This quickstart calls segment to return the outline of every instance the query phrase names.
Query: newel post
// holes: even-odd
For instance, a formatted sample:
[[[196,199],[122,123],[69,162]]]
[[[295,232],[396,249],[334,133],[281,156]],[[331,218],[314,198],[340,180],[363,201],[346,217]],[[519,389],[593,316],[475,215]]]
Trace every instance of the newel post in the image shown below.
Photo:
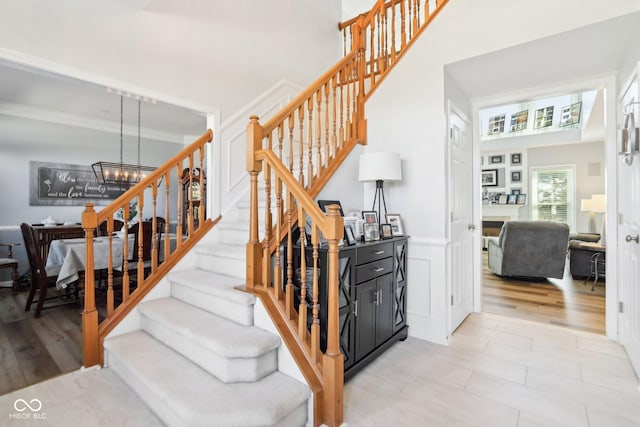
[[[98,225],[96,212],[93,204],[87,203],[82,214],[82,225],[85,232],[86,245],[85,262],[84,306],[82,314],[83,346],[83,362],[85,367],[93,366],[101,363],[100,344],[98,333],[98,314],[95,303],[94,270],[94,253],[93,242],[94,232]]]
[[[330,426],[340,426],[343,421],[343,395],[344,367],[343,356],[340,350],[339,313],[339,291],[338,287],[339,275],[338,242],[343,238],[344,230],[344,219],[340,216],[338,205],[328,205],[327,227],[324,231],[328,242],[328,307],[327,330],[327,344],[326,351],[323,357],[323,380],[324,390],[323,403],[324,423]]]
[[[247,127],[247,168],[250,178],[250,219],[249,240],[246,246],[246,288],[251,289],[260,284],[261,276],[261,246],[259,241],[258,228],[258,175],[262,169],[262,163],[256,157],[257,152],[262,149],[262,144],[263,130],[258,120],[258,116],[254,115],[250,117],[250,122]]]

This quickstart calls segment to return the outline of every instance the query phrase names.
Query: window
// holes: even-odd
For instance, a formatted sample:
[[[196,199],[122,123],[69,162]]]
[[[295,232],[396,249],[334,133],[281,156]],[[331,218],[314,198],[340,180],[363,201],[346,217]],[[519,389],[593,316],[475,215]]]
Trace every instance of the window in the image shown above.
[[[546,168],[532,168],[531,173],[531,217],[535,220],[543,220],[567,223],[571,229],[574,229],[575,219],[574,184],[575,170],[575,166],[555,166]]]

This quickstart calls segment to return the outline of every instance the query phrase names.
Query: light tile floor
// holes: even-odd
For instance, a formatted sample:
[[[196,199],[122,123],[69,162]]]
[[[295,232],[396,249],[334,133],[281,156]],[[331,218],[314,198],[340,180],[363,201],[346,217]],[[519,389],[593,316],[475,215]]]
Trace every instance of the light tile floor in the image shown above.
[[[521,427],[544,426],[583,426],[588,427],[611,426],[640,426],[640,393],[638,380],[621,346],[603,336],[486,313],[471,315],[455,333],[449,346],[442,346],[411,338],[395,345],[345,385],[345,420],[349,426],[513,426]]]

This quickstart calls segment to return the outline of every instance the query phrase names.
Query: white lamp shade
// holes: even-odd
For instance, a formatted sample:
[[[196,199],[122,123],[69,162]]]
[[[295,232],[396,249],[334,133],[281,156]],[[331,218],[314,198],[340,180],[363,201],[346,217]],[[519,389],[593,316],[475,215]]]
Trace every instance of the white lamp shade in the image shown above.
[[[401,160],[398,153],[380,152],[375,152],[371,153],[362,153],[359,160],[359,173],[358,177],[359,181],[375,181],[379,180],[386,181],[397,181],[402,180],[402,175]]]
[[[591,207],[593,212],[600,213],[606,213],[606,195],[604,194],[596,194],[592,196],[592,205]]]
[[[581,199],[581,211],[585,211],[590,212],[592,209],[592,200],[590,199]]]

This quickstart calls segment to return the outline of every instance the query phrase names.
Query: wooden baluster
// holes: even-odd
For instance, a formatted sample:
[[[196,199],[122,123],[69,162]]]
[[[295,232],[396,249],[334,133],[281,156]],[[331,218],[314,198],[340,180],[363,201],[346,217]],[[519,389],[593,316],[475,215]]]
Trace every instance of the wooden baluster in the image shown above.
[[[123,277],[122,281],[123,285],[122,295],[123,303],[127,301],[129,294],[130,285],[129,262],[129,241],[128,237],[129,231],[129,200],[125,200],[123,206],[122,205],[124,223],[123,228],[125,233],[124,236],[123,259]],[[133,247],[132,250],[136,250]]]
[[[415,17],[415,22],[416,34],[417,32],[417,31],[420,27],[421,23],[420,18],[421,17],[420,10],[420,0],[415,0],[415,14],[414,19]]]
[[[424,9],[424,14],[425,12],[424,19],[425,24],[428,20],[430,15],[430,7],[429,0],[425,0]]]
[[[138,254],[137,273],[138,287],[140,287],[140,282],[144,282],[144,264],[143,253],[144,255],[143,246],[144,236],[142,220],[141,213],[143,212],[144,202],[144,198],[143,193],[138,193],[138,203],[140,215],[140,219],[137,232],[138,234]]]
[[[406,25],[405,4],[405,0],[401,0],[400,2],[401,22],[401,52],[404,52],[406,45]]]
[[[345,135],[345,141],[348,141],[351,137],[351,85],[350,83],[353,76],[352,63],[350,62],[347,66],[347,74],[346,72],[347,77],[345,80],[347,96],[346,99],[346,112]]]
[[[370,50],[369,67],[368,72],[370,76],[371,88],[375,87],[375,43],[374,45],[375,39],[375,27],[373,21],[370,30],[370,47],[369,45]],[[363,79],[366,74],[366,70],[364,75],[363,73]],[[375,22],[375,17],[374,20]],[[365,61],[366,63],[366,58]]]
[[[329,115],[330,117],[329,103],[330,93],[329,91],[330,87],[330,83],[325,83],[324,88],[324,94],[325,106],[324,110],[325,118],[325,129],[324,134],[325,138],[324,149],[324,160],[323,164],[325,168],[329,165],[330,155],[330,130],[329,126],[330,120]]]
[[[291,113],[288,118],[289,138],[289,153],[288,157],[289,163],[289,170],[293,176],[294,153],[294,127],[295,129],[294,113]]]
[[[321,173],[323,168],[322,149],[322,108],[321,110],[322,102],[322,92],[320,88],[316,93],[316,147],[317,167],[316,165],[317,176],[319,177]]]
[[[332,84],[332,111],[333,129],[331,139],[332,149],[335,157],[338,149],[337,128],[337,79],[338,79],[337,75],[332,78],[331,86]]]
[[[314,166],[312,157],[313,155],[313,128],[314,130],[313,121],[314,118],[313,113],[313,95],[307,100],[308,120],[308,139],[307,162],[308,174],[306,182],[306,186],[303,184],[306,188],[310,188],[313,182],[314,178]]]
[[[205,214],[206,204],[206,194],[204,178],[204,171],[205,149],[204,142],[199,149],[199,166],[200,170],[199,177],[199,188],[200,196],[198,208],[198,226],[205,221],[206,212]]]
[[[320,359],[320,333],[319,310],[319,306],[318,295],[319,291],[318,276],[318,256],[319,234],[317,226],[313,223],[311,236],[313,255],[313,282],[312,297],[313,301],[311,335],[311,354],[313,361],[317,363]]]
[[[383,53],[382,49],[383,43],[383,12],[381,11],[377,13],[377,50],[376,69],[375,73],[380,73],[383,71],[381,66],[383,58]]]
[[[346,67],[340,70],[340,89],[339,110],[340,118],[339,125],[340,123],[339,130],[339,146],[342,147],[345,141],[345,129],[344,122],[345,124],[344,109],[344,91],[345,83]]]
[[[271,259],[270,248],[272,232],[271,195],[271,166],[265,162],[264,166],[265,198],[265,215],[264,219],[265,235],[263,241],[262,272],[262,287],[269,287],[271,276]],[[269,140],[271,140],[271,135],[269,135]]]
[[[258,121],[258,116],[252,115],[247,130],[247,170],[250,176],[250,220],[249,241],[246,247],[246,262],[247,274],[246,287],[251,290],[255,288],[259,283],[261,277],[260,273],[261,263],[261,248],[259,240],[258,225],[258,175],[262,168],[262,162],[256,159],[256,153],[262,149],[263,128]]]
[[[323,359],[324,410],[325,418],[324,422],[329,425],[341,425],[343,421],[343,389],[344,377],[343,356],[340,350],[339,321],[339,272],[338,243],[343,237],[344,222],[339,213],[339,207],[335,205],[329,205],[326,219],[325,236],[328,242],[328,277],[327,338],[327,347]]]
[[[276,175],[275,191],[276,195],[276,216],[277,220],[276,231],[276,242],[277,242],[275,254],[274,279],[273,278],[274,288],[274,297],[278,302],[282,296],[282,272],[281,249],[283,221],[283,204],[282,191],[283,187],[281,179]]]
[[[112,252],[113,244],[113,217],[111,214],[107,219],[107,224],[108,256],[107,271],[107,318],[113,313],[114,307],[113,273],[113,250]]]
[[[391,63],[395,62],[396,56],[396,3],[395,5],[396,0],[392,0],[391,5],[392,20],[391,27]]]
[[[155,274],[158,264],[158,258],[159,246],[157,228],[157,195],[158,191],[157,180],[152,183],[152,217],[151,256],[151,272]]]
[[[413,39],[415,29],[414,25],[413,4],[413,0],[408,0],[408,15],[409,13],[408,21],[409,33],[408,37],[409,41]]]
[[[304,187],[305,183],[304,182],[304,143],[303,145],[304,139],[304,103],[302,103],[298,110],[299,128],[299,145],[300,143],[299,152],[299,173],[298,182]]]
[[[382,26],[383,30],[382,37],[382,71],[385,71],[388,65],[388,10],[385,6],[382,13]]]
[[[188,199],[188,208],[187,219],[188,235],[191,236],[194,230],[194,203],[192,195],[193,181],[194,162],[193,153],[191,153],[188,158],[189,162],[189,179],[187,195]]]
[[[85,274],[84,299],[84,308],[82,314],[83,348],[83,361],[84,367],[88,367],[100,364],[102,359],[101,350],[101,346],[98,333],[98,314],[95,303],[94,262],[93,240],[94,232],[98,225],[97,216],[92,203],[87,203],[82,214],[82,226],[85,232],[86,251],[85,256],[85,269],[89,273]]]
[[[278,125],[278,156],[284,164],[283,151],[284,129],[284,122],[283,122]]]
[[[298,213],[298,224],[300,228],[300,278],[299,276],[300,284],[300,302],[298,308],[298,336],[302,338],[306,335],[307,312],[306,295],[307,297],[306,272],[306,226],[305,228],[306,220],[306,215],[303,208],[299,206]]]
[[[182,228],[184,211],[183,213],[183,192],[179,190],[177,200],[177,225],[176,230],[177,248],[180,248],[182,245],[182,238],[183,230]],[[180,186],[182,178],[182,166],[180,162],[176,164],[177,185]]]
[[[293,196],[290,191],[287,190],[286,204],[288,225],[287,248],[287,279],[285,291],[285,308],[288,318],[291,318],[293,314],[293,245],[292,235],[294,208],[294,203]]]
[[[347,52],[347,29],[350,27],[346,27],[344,28],[343,29],[343,56],[346,56]]]
[[[164,174],[165,190],[165,219],[164,230],[165,235],[164,244],[164,259],[167,260],[170,255],[170,241],[169,237],[170,225],[170,211],[169,209],[171,174],[168,172]],[[176,247],[181,247],[181,240],[176,242]],[[182,191],[178,190],[178,194]]]

